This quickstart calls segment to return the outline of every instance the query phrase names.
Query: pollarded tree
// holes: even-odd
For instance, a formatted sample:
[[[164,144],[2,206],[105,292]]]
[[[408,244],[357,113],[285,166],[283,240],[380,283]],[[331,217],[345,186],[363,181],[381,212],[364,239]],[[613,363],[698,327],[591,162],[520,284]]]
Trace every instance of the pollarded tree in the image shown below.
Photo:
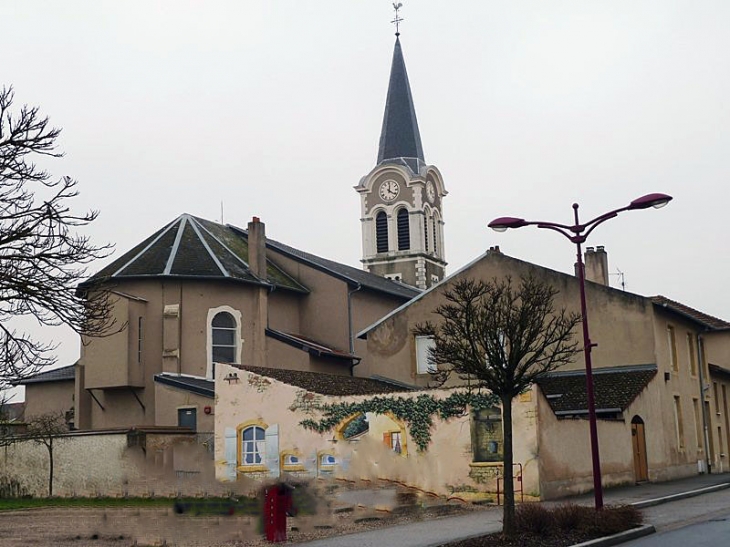
[[[435,313],[441,319],[437,322],[427,322],[416,327],[414,334],[433,337],[434,344],[429,350],[429,361],[437,367],[443,380],[454,373],[474,387],[487,389],[500,398],[502,409],[504,451],[505,495],[503,533],[511,536],[514,532],[514,485],[511,479],[513,464],[512,427],[512,400],[531,386],[538,377],[572,361],[577,349],[577,343],[573,339],[573,330],[580,321],[580,317],[563,309],[555,310],[554,298],[559,291],[529,275],[515,285],[509,277],[486,282],[479,280],[459,280],[443,293],[447,303],[437,306]]]
[[[80,334],[99,336],[109,332],[113,324],[109,294],[105,289],[91,290],[84,294],[76,294],[76,285],[86,277],[85,263],[110,255],[110,245],[94,246],[88,236],[78,234],[77,230],[85,227],[98,216],[97,210],[78,214],[70,210],[69,201],[78,195],[77,182],[66,176],[55,179],[35,163],[42,157],[58,158],[62,156],[55,145],[61,130],[49,125],[49,119],[40,114],[38,108],[25,106],[13,108],[14,93],[11,86],[0,88],[0,384],[16,380],[56,361],[52,354],[55,344],[40,341],[12,326],[14,317],[33,317],[42,326],[67,325]]]

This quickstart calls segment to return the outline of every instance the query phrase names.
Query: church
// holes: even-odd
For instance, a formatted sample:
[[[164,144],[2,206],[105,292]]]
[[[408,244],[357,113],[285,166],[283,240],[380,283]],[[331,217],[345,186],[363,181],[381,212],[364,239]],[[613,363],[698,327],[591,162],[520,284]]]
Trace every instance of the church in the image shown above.
[[[266,237],[264,222],[254,216],[246,227],[218,223],[186,213],[171,221],[97,273],[81,291],[100,280],[113,290],[116,320],[128,328],[105,338],[83,340],[81,357],[75,365],[25,379],[28,408],[68,411],[74,428],[85,431],[176,426],[214,435],[217,478],[300,476],[372,476],[373,468],[361,469],[354,452],[365,449],[363,422],[381,450],[386,446],[393,477],[442,493],[494,489],[502,476],[501,410],[494,405],[415,429],[385,410],[343,417],[333,429],[305,430],[317,412],[315,403],[333,408],[366,408],[368,399],[397,400],[406,407],[430,396],[437,407],[451,395],[447,390],[429,390],[428,340],[413,335],[413,326],[431,316],[452,279],[534,275],[560,289],[559,305],[574,311],[578,302],[576,277],[512,258],[493,248],[447,278],[443,203],[447,193],[440,169],[426,162],[400,38],[396,35],[376,164],[354,187],[360,198],[362,269],[338,263]],[[594,273],[587,287],[591,326],[601,343],[596,352],[596,391],[606,484],[663,480],[730,467],[730,419],[726,394],[730,387],[730,324],[667,298],[635,295],[609,287],[606,251],[588,249],[585,269]],[[591,489],[589,452],[573,449],[588,442],[583,364],[579,357],[574,364],[541,380],[514,402],[515,456],[520,465],[520,481],[527,494],[548,499]],[[434,438],[429,446],[422,428]]]

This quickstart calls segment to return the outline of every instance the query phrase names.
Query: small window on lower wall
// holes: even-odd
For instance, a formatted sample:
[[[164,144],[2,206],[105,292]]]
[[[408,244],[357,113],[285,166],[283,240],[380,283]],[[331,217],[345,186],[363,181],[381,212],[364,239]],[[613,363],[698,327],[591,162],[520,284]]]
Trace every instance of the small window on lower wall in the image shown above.
[[[336,465],[337,465],[337,461],[334,455],[330,452],[319,452],[317,456],[318,469],[320,473],[329,474],[333,472]]]
[[[473,458],[473,462],[497,462],[503,460],[503,436],[501,410],[497,407],[487,409],[477,410],[472,413],[472,436]]]
[[[282,452],[280,456],[281,460],[280,463],[282,471],[303,471],[304,469],[303,461],[301,455],[298,451],[292,450],[288,450]]]

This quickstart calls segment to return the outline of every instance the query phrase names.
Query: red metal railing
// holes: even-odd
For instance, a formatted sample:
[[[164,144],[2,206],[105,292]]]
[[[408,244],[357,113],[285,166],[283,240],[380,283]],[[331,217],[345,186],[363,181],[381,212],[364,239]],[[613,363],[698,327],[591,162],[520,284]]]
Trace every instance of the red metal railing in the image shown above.
[[[513,463],[513,473],[512,480],[517,482],[518,486],[515,486],[515,494],[519,492],[520,496],[520,503],[524,502],[523,475],[523,467],[521,463]],[[501,491],[500,487],[503,477],[497,477],[497,505],[501,505]],[[514,467],[519,467],[516,475],[514,473]]]

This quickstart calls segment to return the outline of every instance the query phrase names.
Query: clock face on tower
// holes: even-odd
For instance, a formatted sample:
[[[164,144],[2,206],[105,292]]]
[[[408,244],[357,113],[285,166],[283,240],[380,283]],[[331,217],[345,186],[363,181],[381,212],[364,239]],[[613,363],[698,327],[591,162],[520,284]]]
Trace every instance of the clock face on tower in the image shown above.
[[[427,199],[432,203],[434,202],[435,198],[435,188],[433,182],[429,181],[427,182],[426,189]]]
[[[379,190],[379,194],[381,198],[385,201],[392,201],[398,196],[400,188],[398,184],[395,180],[385,180],[381,185]]]

